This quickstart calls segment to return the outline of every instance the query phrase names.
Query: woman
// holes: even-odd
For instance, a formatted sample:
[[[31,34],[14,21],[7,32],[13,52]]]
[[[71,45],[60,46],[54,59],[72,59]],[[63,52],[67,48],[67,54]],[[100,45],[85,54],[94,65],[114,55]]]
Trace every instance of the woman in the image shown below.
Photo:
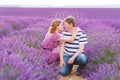
[[[59,60],[59,54],[57,53],[59,53],[58,49],[60,48],[58,47],[61,41],[70,42],[72,42],[75,38],[77,34],[78,30],[77,32],[77,29],[74,30],[74,34],[73,32],[71,38],[67,38],[61,37],[63,36],[59,33],[62,31],[63,31],[62,20],[56,19],[57,20],[53,20],[51,23],[51,25],[48,31],[48,32],[45,37],[41,45],[41,46],[43,49],[45,54],[48,56],[47,61],[49,63],[55,62],[55,61]]]

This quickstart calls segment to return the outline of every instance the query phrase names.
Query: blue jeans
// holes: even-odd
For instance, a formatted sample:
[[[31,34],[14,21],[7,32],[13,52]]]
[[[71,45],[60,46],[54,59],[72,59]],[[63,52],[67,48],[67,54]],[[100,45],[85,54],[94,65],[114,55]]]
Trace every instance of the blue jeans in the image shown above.
[[[84,55],[86,54],[80,53],[75,59],[73,63],[73,64],[68,64],[68,60],[73,56],[64,55],[63,58],[66,65],[63,65],[62,68],[61,68],[59,73],[62,75],[65,75],[70,73],[72,69],[74,63],[75,65],[79,65],[77,69],[77,71],[79,71],[84,68],[84,67],[88,61],[88,58]]]

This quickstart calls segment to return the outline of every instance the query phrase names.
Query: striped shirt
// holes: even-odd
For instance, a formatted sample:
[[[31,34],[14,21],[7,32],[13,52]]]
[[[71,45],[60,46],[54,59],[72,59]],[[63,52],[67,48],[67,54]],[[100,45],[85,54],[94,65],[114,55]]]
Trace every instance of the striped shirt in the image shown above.
[[[87,37],[84,31],[77,27],[78,31],[77,35],[73,42],[65,42],[65,43],[64,47],[65,45],[64,50],[64,55],[72,55],[76,53],[79,48],[80,45],[83,44],[87,44]],[[64,37],[68,38],[72,36],[72,34],[67,31],[65,31],[62,33],[63,37]]]

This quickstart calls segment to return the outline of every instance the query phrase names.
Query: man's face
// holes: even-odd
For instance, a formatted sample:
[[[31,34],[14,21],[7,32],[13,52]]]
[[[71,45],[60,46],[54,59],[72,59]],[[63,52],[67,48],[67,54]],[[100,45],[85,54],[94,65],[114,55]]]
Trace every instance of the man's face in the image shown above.
[[[69,31],[70,29],[70,24],[69,24],[66,22],[64,22],[64,26],[66,31]]]

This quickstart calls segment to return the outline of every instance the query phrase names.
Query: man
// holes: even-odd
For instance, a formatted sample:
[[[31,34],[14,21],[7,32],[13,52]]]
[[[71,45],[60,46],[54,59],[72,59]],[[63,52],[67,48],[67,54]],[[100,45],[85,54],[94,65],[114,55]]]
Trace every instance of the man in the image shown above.
[[[88,60],[84,53],[84,47],[86,43],[87,45],[87,38],[85,33],[84,32],[84,31],[77,27],[75,27],[75,22],[74,18],[69,16],[70,17],[65,18],[64,21],[64,26],[66,31],[65,31],[61,34],[63,34],[63,37],[69,37],[73,36],[71,34],[74,32],[72,31],[78,30],[78,32],[76,36],[76,37],[73,42],[69,43],[71,42],[62,42],[62,44],[60,46],[60,67],[61,65],[60,73],[61,75],[65,75],[70,73],[72,69],[73,65],[74,64],[79,65],[77,69],[77,72],[80,72],[81,69],[84,68],[84,67],[86,64]]]

